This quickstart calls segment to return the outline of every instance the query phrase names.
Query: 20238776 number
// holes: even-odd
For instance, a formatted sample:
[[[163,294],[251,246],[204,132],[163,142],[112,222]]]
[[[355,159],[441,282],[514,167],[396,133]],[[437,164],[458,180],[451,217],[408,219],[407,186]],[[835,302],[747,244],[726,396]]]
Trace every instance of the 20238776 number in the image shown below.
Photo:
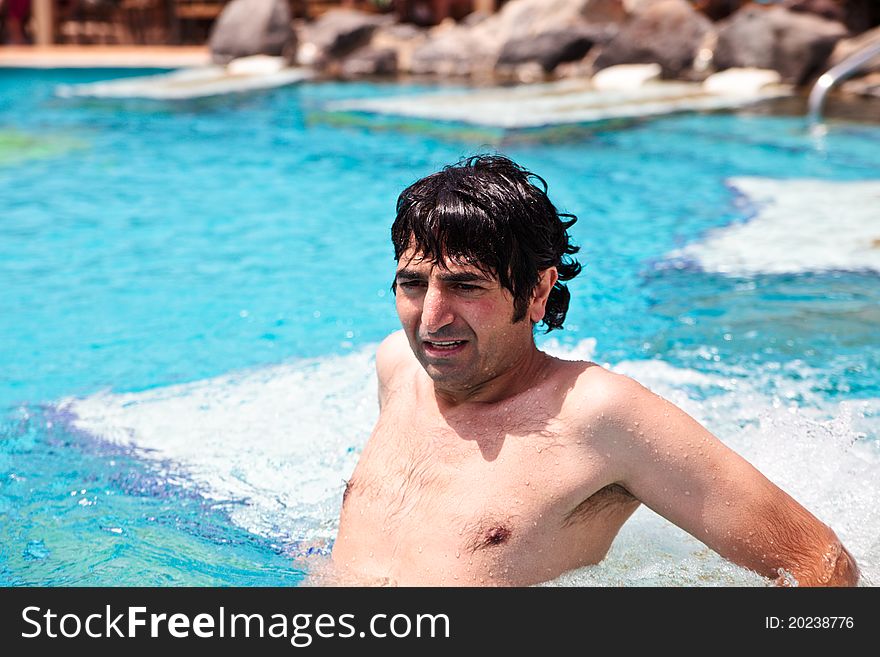
[[[765,616],[765,629],[851,629],[855,626],[853,617],[847,616],[791,616],[787,617]]]

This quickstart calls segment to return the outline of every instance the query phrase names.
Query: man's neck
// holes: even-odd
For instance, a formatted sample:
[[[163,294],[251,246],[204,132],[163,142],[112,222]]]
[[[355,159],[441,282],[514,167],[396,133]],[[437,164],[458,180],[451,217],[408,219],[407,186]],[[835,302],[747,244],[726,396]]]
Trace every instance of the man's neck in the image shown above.
[[[441,411],[472,403],[490,404],[499,402],[521,393],[533,387],[540,380],[543,370],[552,358],[541,351],[533,344],[509,368],[487,380],[467,389],[450,390],[433,385],[436,400]]]

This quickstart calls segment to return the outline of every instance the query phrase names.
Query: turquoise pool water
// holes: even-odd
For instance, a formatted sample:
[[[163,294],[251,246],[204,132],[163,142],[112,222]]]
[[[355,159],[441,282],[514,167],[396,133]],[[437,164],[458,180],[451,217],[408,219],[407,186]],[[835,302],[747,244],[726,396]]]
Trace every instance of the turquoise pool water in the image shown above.
[[[874,578],[877,565],[877,418],[880,413],[880,287],[869,241],[861,256],[829,239],[849,229],[845,219],[875,203],[874,223],[880,241],[880,195],[846,185],[880,180],[880,125],[836,123],[821,144],[808,137],[802,118],[746,110],[737,114],[683,115],[623,125],[512,134],[455,126],[327,114],[321,107],[331,99],[420,91],[414,86],[337,83],[309,84],[250,95],[176,103],[55,98],[55,86],[149,72],[1,70],[0,86],[0,585],[237,585],[296,584],[304,575],[294,556],[326,550],[333,535],[338,496],[374,419],[370,356],[373,345],[398,326],[388,286],[393,265],[389,228],[398,191],[415,179],[465,155],[496,148],[545,177],[557,206],[580,217],[573,231],[586,269],[571,285],[573,300],[566,330],[553,336],[548,348],[618,367],[679,402],[834,527]],[[662,560],[641,546],[636,533],[620,535],[621,548],[579,582],[665,583],[670,564],[680,566],[682,584],[706,575],[717,584],[746,576],[700,555],[699,547],[644,518],[632,531],[659,541]],[[795,264],[786,271],[752,270],[731,272],[710,236],[762,218],[768,207],[799,213],[797,234],[783,248]],[[802,212],[785,181],[807,179],[824,184],[827,221]],[[827,240],[837,257],[829,267],[808,247]],[[745,179],[769,181],[772,195],[756,199]],[[743,252],[772,255],[772,245],[742,240]]]

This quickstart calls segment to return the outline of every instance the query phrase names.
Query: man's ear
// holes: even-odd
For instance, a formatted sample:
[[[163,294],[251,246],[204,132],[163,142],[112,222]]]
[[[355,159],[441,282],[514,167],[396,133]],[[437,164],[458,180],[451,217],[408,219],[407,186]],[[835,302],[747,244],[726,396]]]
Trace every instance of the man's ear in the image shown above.
[[[539,281],[535,288],[529,310],[529,316],[532,323],[538,323],[544,318],[547,300],[551,291],[558,280],[559,276],[556,267],[550,267],[539,273]]]

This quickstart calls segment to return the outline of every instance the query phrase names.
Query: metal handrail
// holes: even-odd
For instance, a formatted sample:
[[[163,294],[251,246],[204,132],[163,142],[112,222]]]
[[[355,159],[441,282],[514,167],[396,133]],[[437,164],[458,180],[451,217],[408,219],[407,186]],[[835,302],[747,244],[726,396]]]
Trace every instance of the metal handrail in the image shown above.
[[[852,54],[820,76],[811,90],[808,101],[808,114],[810,125],[814,128],[822,124],[821,115],[826,95],[830,89],[840,81],[850,76],[875,56],[880,55],[880,41],[874,41]]]

